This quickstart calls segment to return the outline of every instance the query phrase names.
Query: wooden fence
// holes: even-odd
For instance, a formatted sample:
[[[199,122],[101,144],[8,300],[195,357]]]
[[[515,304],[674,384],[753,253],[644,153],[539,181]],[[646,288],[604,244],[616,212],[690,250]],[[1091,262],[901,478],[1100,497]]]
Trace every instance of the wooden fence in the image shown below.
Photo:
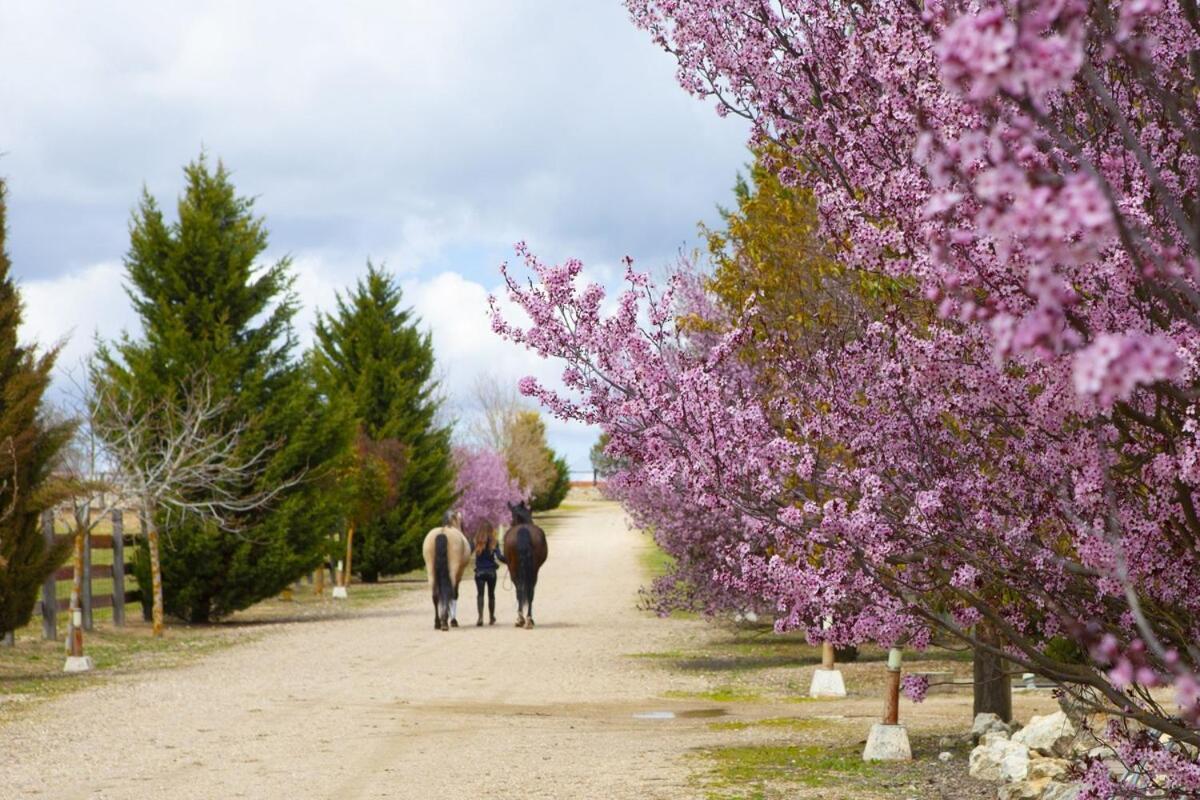
[[[135,539],[124,531],[124,510],[114,510],[111,517],[112,534],[85,534],[83,554],[83,577],[80,602],[84,630],[93,630],[94,609],[112,607],[114,626],[124,626],[126,604],[142,599],[140,589],[126,590],[126,578],[132,567],[126,563],[126,548],[132,549]],[[70,608],[70,598],[58,598],[57,586],[60,581],[73,582],[73,567],[69,564],[60,568],[43,583],[42,596],[35,611],[41,613],[44,639],[57,639],[57,614]],[[48,509],[41,517],[43,535],[48,543],[72,538],[68,535],[55,535],[55,513]],[[93,580],[111,578],[111,592],[98,595],[93,592]],[[93,551],[106,549],[112,551],[111,564],[93,564]],[[144,521],[138,514],[139,520],[144,532]]]

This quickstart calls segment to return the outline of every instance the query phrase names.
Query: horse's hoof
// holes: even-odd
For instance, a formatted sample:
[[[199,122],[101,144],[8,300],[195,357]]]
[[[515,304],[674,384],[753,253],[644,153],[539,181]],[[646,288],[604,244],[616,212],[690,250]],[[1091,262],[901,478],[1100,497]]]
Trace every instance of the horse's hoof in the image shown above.
[[[440,630],[444,632],[449,630],[449,626],[448,625],[443,623],[440,627]]]
[[[483,625],[483,621],[481,617],[477,622],[476,625],[478,627],[482,627]]]
[[[515,627],[522,628],[525,622],[524,618],[519,616],[515,623]]]
[[[453,627],[459,627],[458,623],[456,619],[452,619],[450,622],[450,626]]]
[[[489,625],[495,625],[497,620],[494,616],[490,618]]]
[[[528,618],[525,623],[525,629],[534,629],[534,622],[532,618]]]

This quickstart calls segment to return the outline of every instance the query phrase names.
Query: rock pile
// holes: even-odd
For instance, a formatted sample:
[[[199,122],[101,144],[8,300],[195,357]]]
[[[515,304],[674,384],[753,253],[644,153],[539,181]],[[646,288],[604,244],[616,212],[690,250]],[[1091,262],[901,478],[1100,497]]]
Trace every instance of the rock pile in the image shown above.
[[[998,792],[999,800],[1074,800],[1081,790],[1081,786],[1070,779],[1070,756],[1075,754],[1077,735],[1076,728],[1063,712],[1033,717],[1027,726],[1013,733],[1013,724],[1005,723],[993,714],[977,714],[971,733],[972,740],[979,742],[970,755],[969,774],[976,779],[1003,782]]]

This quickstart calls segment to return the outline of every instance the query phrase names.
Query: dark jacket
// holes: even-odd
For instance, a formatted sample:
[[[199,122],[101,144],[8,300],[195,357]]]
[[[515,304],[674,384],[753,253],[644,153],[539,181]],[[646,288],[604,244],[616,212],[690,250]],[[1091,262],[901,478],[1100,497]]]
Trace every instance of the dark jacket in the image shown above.
[[[502,563],[506,562],[498,546],[489,551],[485,549],[484,551],[476,554],[475,559],[475,574],[494,573],[498,570],[498,562]]]

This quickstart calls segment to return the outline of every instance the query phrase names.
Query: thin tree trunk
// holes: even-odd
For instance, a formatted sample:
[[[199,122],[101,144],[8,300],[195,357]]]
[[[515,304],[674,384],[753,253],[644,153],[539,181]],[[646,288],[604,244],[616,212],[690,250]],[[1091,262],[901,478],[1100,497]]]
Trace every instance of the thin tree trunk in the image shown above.
[[[152,636],[157,637],[163,636],[164,622],[162,582],[159,552],[159,534],[152,504],[147,503],[144,513],[146,514],[146,526],[153,594],[152,609]]]
[[[1003,658],[982,648],[976,648],[973,653],[973,675],[974,689],[973,714],[994,713],[1003,721],[1008,722],[1012,721],[1012,700],[1011,681]],[[992,644],[999,644],[999,640],[993,632],[980,626],[975,633],[979,638]]]
[[[316,572],[314,582],[314,594],[318,596],[323,596],[325,587],[325,570],[326,568],[324,559],[323,558]]]
[[[348,588],[351,582],[352,568],[352,553],[353,541],[355,530],[355,525],[352,521],[348,527],[346,557],[344,576],[342,585]]]

